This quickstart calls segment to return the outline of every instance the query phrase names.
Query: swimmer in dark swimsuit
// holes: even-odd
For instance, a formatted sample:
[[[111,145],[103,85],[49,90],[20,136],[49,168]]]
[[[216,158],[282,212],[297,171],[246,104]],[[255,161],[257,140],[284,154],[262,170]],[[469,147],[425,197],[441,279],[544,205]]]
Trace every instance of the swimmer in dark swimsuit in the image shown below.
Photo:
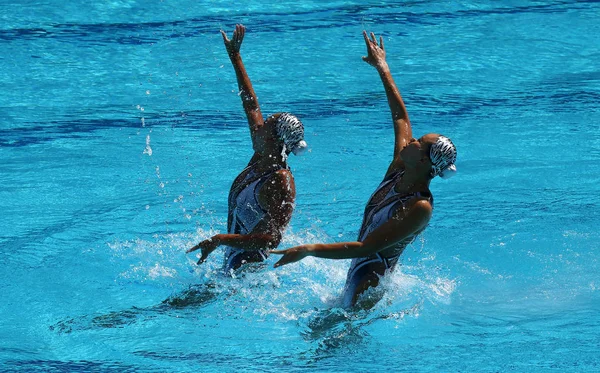
[[[201,250],[200,264],[206,260],[209,254],[221,245],[226,246],[224,265],[224,271],[229,274],[246,263],[263,262],[269,254],[269,250],[277,247],[281,240],[283,231],[291,219],[295,200],[295,186],[292,174],[287,163],[287,158],[290,153],[299,154],[306,148],[303,125],[294,115],[287,113],[277,113],[264,120],[259,105],[257,98],[241,58],[240,49],[245,33],[245,27],[237,24],[231,40],[221,31],[225,46],[235,71],[243,105],[249,124],[254,153],[248,165],[234,180],[229,194],[228,233],[216,235],[190,248],[186,253]]]
[[[368,288],[376,288],[382,276],[393,271],[403,250],[425,229],[431,217],[433,209],[433,198],[429,189],[430,182],[435,176],[450,177],[455,173],[456,148],[449,138],[436,134],[427,134],[418,139],[413,138],[411,124],[402,98],[391,75],[387,62],[382,37],[378,45],[374,34],[370,33],[370,39],[365,30],[363,34],[368,54],[363,60],[376,68],[383,83],[392,115],[395,137],[393,159],[383,180],[368,201],[359,235],[358,241],[326,244],[309,244],[271,252],[284,255],[275,265],[276,267],[298,261],[307,256],[334,259],[353,259],[347,278],[343,296],[344,307],[351,307],[357,305],[361,308],[371,308],[382,296],[380,291],[373,292],[367,297],[360,297]]]

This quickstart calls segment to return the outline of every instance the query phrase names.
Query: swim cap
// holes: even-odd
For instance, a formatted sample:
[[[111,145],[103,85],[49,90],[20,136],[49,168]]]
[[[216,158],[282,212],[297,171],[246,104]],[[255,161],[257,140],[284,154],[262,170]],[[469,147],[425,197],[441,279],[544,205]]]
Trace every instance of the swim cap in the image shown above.
[[[307,144],[304,140],[304,128],[302,122],[295,116],[289,113],[281,113],[277,120],[276,125],[277,136],[283,140],[286,149],[297,155],[301,154],[306,148]]]
[[[457,172],[456,167],[454,164],[456,160],[457,154],[456,148],[450,139],[444,136],[440,136],[430,149],[430,157],[432,164],[432,168],[431,173],[432,177],[439,176],[445,179],[452,177]]]

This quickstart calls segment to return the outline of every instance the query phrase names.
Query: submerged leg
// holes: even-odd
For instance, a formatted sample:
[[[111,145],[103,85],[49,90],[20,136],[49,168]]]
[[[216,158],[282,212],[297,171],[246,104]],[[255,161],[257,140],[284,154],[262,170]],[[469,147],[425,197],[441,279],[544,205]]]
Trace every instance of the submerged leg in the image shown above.
[[[243,265],[251,263],[261,263],[265,261],[268,257],[268,252],[265,250],[248,251],[236,249],[229,248],[226,252],[225,257],[224,267],[223,269],[226,274],[229,274],[241,268]]]
[[[386,267],[384,263],[380,261],[372,261],[363,265],[355,265],[350,268],[343,293],[343,306],[347,308],[370,309],[383,297],[383,289],[375,289],[379,286],[380,278],[386,273]],[[366,291],[371,288],[377,291]]]
[[[189,288],[178,294],[173,295],[166,299],[157,307],[164,308],[177,308],[175,309],[190,307],[200,307],[212,303],[218,298],[219,292],[215,291],[216,287],[214,283],[209,283],[201,285],[191,285]]]
[[[207,305],[219,299],[220,292],[216,290],[215,284],[211,283],[199,285],[193,285],[180,293],[171,296],[157,305],[143,308],[135,307],[120,311],[115,311],[97,316],[89,315],[71,318],[59,322],[53,325],[49,328],[60,333],[69,333],[79,330],[87,330],[99,328],[121,328],[135,323],[143,319],[145,320],[152,319],[164,314],[168,314],[173,311],[179,310],[191,307],[199,308]]]

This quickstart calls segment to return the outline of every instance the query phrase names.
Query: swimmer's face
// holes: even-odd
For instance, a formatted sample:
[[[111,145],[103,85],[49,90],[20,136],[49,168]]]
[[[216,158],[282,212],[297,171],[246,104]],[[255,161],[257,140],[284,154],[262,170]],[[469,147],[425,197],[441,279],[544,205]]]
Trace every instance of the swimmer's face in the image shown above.
[[[278,137],[276,127],[277,121],[281,113],[275,113],[277,114],[270,115],[265,121],[264,126],[266,131],[272,139],[281,141]]]
[[[271,142],[275,136],[276,130],[275,131],[276,118],[273,116],[269,116],[264,122],[262,126],[260,126],[258,131],[257,133],[264,141]]]
[[[267,140],[266,141],[274,144],[278,144],[278,146],[284,146],[284,141],[277,134],[277,130],[276,126],[278,120],[282,113],[275,113],[275,114],[268,116],[264,123],[264,126],[262,127],[263,135]],[[286,153],[290,153],[288,150]]]
[[[432,134],[427,134],[418,139],[412,138],[400,153],[404,162],[412,166],[416,166],[422,164],[427,167],[431,167],[431,161],[429,156],[432,145],[436,142],[440,135],[431,133]]]
[[[277,121],[277,120],[281,114],[280,113],[276,113],[267,117],[267,118],[265,121],[265,126],[274,127]]]

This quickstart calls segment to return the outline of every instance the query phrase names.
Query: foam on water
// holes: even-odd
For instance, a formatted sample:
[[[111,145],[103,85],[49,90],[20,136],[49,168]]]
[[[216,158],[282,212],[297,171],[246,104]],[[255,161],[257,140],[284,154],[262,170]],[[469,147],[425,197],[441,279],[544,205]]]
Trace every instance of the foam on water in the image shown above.
[[[340,308],[340,298],[350,260],[321,260],[310,257],[300,262],[275,269],[271,267],[277,259],[274,254],[266,263],[252,266],[248,269],[235,274],[233,278],[223,275],[221,270],[223,250],[216,250],[203,265],[196,265],[197,254],[184,254],[186,248],[219,232],[218,231],[197,229],[194,234],[183,234],[155,235],[154,242],[140,239],[125,242],[117,241],[108,244],[114,258],[118,259],[120,266],[126,268],[113,280],[122,285],[150,286],[155,289],[164,288],[172,290],[167,299],[154,299],[155,306],[141,307],[133,304],[131,309],[113,310],[110,317],[98,315],[85,316],[78,322],[80,328],[86,329],[90,327],[87,323],[108,327],[113,323],[119,325],[125,318],[127,325],[152,313],[182,312],[184,308],[196,309],[203,306],[203,299],[197,299],[200,293],[208,290],[211,301],[218,298],[223,302],[222,307],[228,310],[224,317],[233,314],[248,321],[256,320],[285,322],[293,321],[308,325],[314,317],[327,312],[341,312],[359,324],[372,320],[401,320],[405,315],[418,316],[417,310],[428,304],[449,304],[456,284],[452,279],[440,277],[425,266],[401,266],[392,275],[384,277],[380,287],[385,288],[385,297],[371,312],[348,313]],[[281,246],[287,247],[309,242],[324,241],[328,236],[319,241],[319,233],[309,230],[301,232],[286,234]],[[174,306],[170,312],[167,307],[156,307],[167,300]],[[70,332],[76,328],[72,326],[65,328]],[[207,300],[206,306],[212,304]],[[99,317],[105,321],[98,322]]]

